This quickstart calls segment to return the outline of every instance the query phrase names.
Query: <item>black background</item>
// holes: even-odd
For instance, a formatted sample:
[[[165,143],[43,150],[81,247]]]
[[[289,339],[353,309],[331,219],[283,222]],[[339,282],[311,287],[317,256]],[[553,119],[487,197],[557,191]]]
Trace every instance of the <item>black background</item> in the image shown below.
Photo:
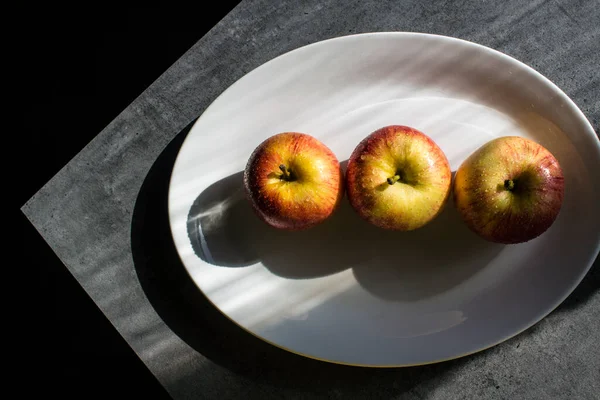
[[[19,397],[30,398],[33,394],[63,398],[133,398],[170,399],[167,393],[112,326],[25,217],[18,209],[126,107],[236,5],[235,1],[217,3],[197,11],[144,6],[140,8],[118,9],[53,7],[19,10],[15,20],[13,36],[4,39],[15,46],[16,54],[9,59],[17,75],[17,92],[10,102],[16,107],[20,123],[13,161],[18,171],[16,196],[11,196],[11,208],[18,211],[18,242],[26,245],[14,264],[24,274],[26,293],[20,288],[21,298],[26,298],[21,315],[25,320],[17,330],[23,344],[17,351],[19,366],[14,368],[19,378],[24,378]]]

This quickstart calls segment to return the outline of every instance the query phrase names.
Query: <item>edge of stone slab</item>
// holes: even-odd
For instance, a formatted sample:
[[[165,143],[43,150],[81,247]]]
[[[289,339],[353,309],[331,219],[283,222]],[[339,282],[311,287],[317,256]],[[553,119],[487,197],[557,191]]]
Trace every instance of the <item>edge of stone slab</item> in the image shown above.
[[[19,208],[23,212],[31,224],[35,226],[36,223],[30,218],[28,213],[32,205],[37,199],[42,191],[50,186],[56,179],[67,167],[73,160],[82,155],[82,153],[106,131],[108,127],[115,123],[123,114],[127,110],[142,99],[145,94],[155,87],[157,83],[169,73],[177,63],[188,54],[193,49],[202,43],[216,28],[225,23],[228,18],[239,8],[243,1],[241,1],[232,9],[189,48],[174,62],[149,85],[131,102],[120,112],[99,132],[82,148],[72,157],[41,187]],[[44,234],[35,228],[46,242]]]

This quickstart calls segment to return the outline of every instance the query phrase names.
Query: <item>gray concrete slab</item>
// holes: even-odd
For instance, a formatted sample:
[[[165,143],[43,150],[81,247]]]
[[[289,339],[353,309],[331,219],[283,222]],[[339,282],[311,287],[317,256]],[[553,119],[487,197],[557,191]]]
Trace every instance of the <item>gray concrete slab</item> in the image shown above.
[[[485,352],[443,364],[403,369],[369,370],[325,364],[295,356],[270,346],[239,329],[210,306],[185,275],[170,242],[165,210],[168,173],[187,127],[226,88],[249,71],[276,56],[303,45],[345,34],[380,31],[409,31],[433,33],[465,39],[500,50],[528,64],[553,81],[575,101],[598,132],[600,117],[600,7],[598,0],[505,1],[335,1],[245,0],[179,59],[23,206],[22,210],[90,296],[174,399],[209,398],[354,398],[417,399],[599,399],[600,387],[600,268],[598,261],[573,294],[554,312],[526,332]]]

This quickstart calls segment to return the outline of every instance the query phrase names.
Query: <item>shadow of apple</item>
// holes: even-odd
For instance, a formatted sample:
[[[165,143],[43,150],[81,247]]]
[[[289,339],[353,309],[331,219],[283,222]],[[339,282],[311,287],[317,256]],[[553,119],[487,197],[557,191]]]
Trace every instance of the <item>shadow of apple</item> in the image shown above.
[[[331,218],[319,225],[308,230],[300,231],[286,231],[273,229],[258,218],[245,198],[243,188],[243,173],[239,172],[215,183],[205,190],[195,201],[188,216],[188,234],[194,250],[199,257],[211,264],[224,267],[242,267],[260,262],[276,274],[283,277],[296,279],[311,278],[328,275],[347,269],[361,255],[345,249],[352,238],[353,225],[358,222],[349,205],[342,205]]]
[[[463,222],[450,199],[443,210],[432,222],[417,230],[406,232],[381,231],[375,227],[366,229],[360,235],[373,238],[366,248],[369,253],[368,262],[353,267],[354,276],[363,287],[372,293],[387,300],[398,301],[415,301],[442,293],[456,286],[487,266],[504,249],[504,245],[488,242],[480,238],[468,229]]]
[[[292,232],[273,229],[259,219],[244,196],[242,171],[214,183],[199,195],[190,210],[188,220],[188,233],[195,253],[206,262],[220,267],[242,267],[261,263],[274,274],[288,279],[307,279],[330,275],[351,268],[357,281],[367,290],[379,297],[394,301],[414,301],[441,293],[457,285],[483,268],[502,250],[503,246],[481,240],[464,225],[450,200],[438,217],[422,228],[408,232],[387,231],[372,225],[358,217],[345,197],[333,216],[321,224],[308,230]]]

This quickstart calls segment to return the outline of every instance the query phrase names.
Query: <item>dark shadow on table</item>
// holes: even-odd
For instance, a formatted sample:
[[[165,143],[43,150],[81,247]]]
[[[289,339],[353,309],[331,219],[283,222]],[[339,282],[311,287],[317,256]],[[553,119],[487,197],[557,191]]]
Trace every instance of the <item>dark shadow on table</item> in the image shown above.
[[[271,385],[316,391],[325,394],[342,387],[354,391],[360,391],[376,383],[378,388],[387,387],[390,399],[423,382],[448,371],[464,361],[458,360],[433,365],[405,368],[375,369],[346,366],[317,361],[293,354],[271,345],[250,334],[232,322],[213,306],[195,285],[179,259],[171,237],[167,213],[167,199],[170,174],[175,158],[185,136],[189,132],[189,127],[171,142],[158,158],[146,177],[136,201],[131,230],[132,251],[135,267],[140,283],[152,306],[171,330],[194,349],[214,362],[230,370],[259,382],[264,382]]]
[[[236,373],[270,385],[308,390],[326,395],[341,388],[358,393],[373,387],[385,387],[391,399],[426,381],[444,374],[458,367],[468,359],[479,355],[432,365],[403,368],[375,369],[345,366],[317,361],[299,356],[270,345],[247,332],[232,322],[213,306],[192,281],[180,260],[171,237],[167,212],[168,186],[172,167],[178,151],[191,126],[190,125],[168,145],[151,168],[141,188],[134,210],[131,229],[132,254],[139,281],[152,306],[170,329],[195,350],[214,362]],[[574,307],[588,298],[598,290],[598,261],[569,299],[559,309]],[[251,220],[249,211],[244,202],[239,202],[238,217]],[[246,253],[247,259],[235,260],[228,263],[242,265],[253,260],[253,253]],[[358,279],[368,290],[370,284],[361,272],[354,271]],[[374,294],[385,297],[391,296],[386,289],[378,290]],[[230,183],[239,184],[239,176],[233,176]],[[454,217],[442,214],[440,222]],[[202,371],[198,371],[198,376],[190,379],[202,379]],[[363,222],[355,220],[352,224]]]

